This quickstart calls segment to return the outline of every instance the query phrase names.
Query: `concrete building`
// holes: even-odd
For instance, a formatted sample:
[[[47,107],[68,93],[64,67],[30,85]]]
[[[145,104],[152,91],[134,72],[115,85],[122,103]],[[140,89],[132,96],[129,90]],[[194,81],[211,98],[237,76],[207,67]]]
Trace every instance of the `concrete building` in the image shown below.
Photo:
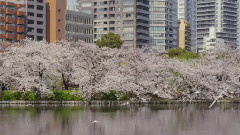
[[[1,0],[0,3],[0,42],[2,43],[7,41],[10,42],[14,42],[24,39],[24,4],[16,4],[12,2],[4,0]]]
[[[37,41],[46,40],[46,4],[45,0],[27,0],[26,3],[27,4],[26,9],[26,27],[25,36],[32,39]]]
[[[94,41],[101,38],[103,35],[109,33],[107,32],[112,32],[116,34],[119,34],[122,40],[124,41],[123,46],[128,47],[141,47],[147,45],[149,45],[149,0],[117,0],[119,1],[111,0],[79,0],[79,10],[82,12],[95,15],[94,16]]]
[[[187,51],[191,51],[191,30],[189,25],[188,22],[183,19],[180,19],[178,23],[179,24],[178,27],[178,47],[184,49],[189,50]]]
[[[225,45],[224,40],[216,37],[216,31],[215,27],[210,27],[209,30],[209,35],[208,37],[204,37],[204,41],[203,50],[207,50],[214,49],[216,47],[223,47]]]
[[[150,0],[150,43],[152,47],[161,50],[167,50],[171,48],[176,48],[177,46],[178,21],[177,14],[177,0]]]
[[[55,42],[57,40],[65,39],[65,35],[66,29],[65,31],[66,25],[66,5],[66,0],[46,0],[46,31],[47,29],[46,33],[47,41],[51,43],[51,42]]]
[[[231,44],[235,46],[239,46],[238,39],[238,17],[239,19],[238,4],[239,4],[238,0],[198,0],[197,3],[197,44],[198,50],[203,50],[204,38],[209,36],[209,28],[211,27],[215,27],[216,29],[216,37],[219,38],[223,39],[226,44]]]
[[[191,36],[190,40],[191,38],[191,44],[190,42],[191,47],[191,51],[196,52],[197,50],[197,49],[196,42],[197,44],[196,37],[196,31],[197,33],[196,29],[197,29],[196,27],[197,23],[196,18],[197,20],[196,12],[197,12],[196,10],[197,0],[178,0],[178,19],[182,19],[186,20],[189,25],[189,26],[191,30]]]
[[[80,40],[82,40],[88,43],[93,43],[93,15],[79,12],[80,11],[75,11],[67,10],[66,13],[66,39],[73,42],[77,42]]]

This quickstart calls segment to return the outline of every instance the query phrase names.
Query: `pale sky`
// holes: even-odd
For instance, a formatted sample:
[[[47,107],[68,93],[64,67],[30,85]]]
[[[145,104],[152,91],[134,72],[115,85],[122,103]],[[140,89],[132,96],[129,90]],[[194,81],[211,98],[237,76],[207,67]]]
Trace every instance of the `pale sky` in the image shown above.
[[[75,8],[77,4],[76,0],[67,0],[67,6],[70,10],[76,10],[76,8],[74,9],[74,6]]]

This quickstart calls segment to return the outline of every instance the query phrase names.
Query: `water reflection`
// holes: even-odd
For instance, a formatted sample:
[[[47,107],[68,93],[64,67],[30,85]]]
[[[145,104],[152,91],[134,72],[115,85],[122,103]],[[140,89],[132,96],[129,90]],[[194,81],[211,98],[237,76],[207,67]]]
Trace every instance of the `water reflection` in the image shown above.
[[[213,107],[215,108],[208,109],[208,104],[180,104],[176,105],[141,105],[119,106],[33,106],[35,107],[18,106],[0,105],[0,134],[3,135],[76,135],[235,135],[239,134],[240,120],[240,105],[235,104],[229,105],[220,105]]]

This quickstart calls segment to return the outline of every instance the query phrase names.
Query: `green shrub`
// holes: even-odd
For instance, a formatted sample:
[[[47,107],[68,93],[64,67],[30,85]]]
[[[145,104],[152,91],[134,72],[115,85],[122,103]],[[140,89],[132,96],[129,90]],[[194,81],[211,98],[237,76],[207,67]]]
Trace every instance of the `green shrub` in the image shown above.
[[[83,94],[81,92],[77,91],[70,91],[63,90],[59,91],[53,91],[54,96],[54,100],[61,101],[68,101],[79,100],[83,100],[84,98],[83,99]]]
[[[129,100],[128,96],[125,94],[123,95],[119,98],[120,101]]]
[[[178,56],[183,54],[186,53],[186,50],[181,48],[171,48],[170,50],[169,48],[168,55],[170,58],[178,57]]]
[[[178,48],[171,48],[170,50],[169,48],[168,55],[170,58],[187,59],[186,60],[199,58],[199,54],[198,53],[194,53],[189,51],[189,52],[184,49]]]
[[[191,59],[195,59],[199,58],[199,54],[197,53],[189,52],[185,52],[187,53],[184,53],[178,56],[177,58],[180,59],[184,59],[188,60]]]
[[[6,90],[8,91],[3,91],[2,93],[1,100],[5,101],[14,100],[19,100],[20,98],[20,92],[13,90]]]
[[[117,95],[117,91],[111,90],[110,89],[108,93],[104,93],[102,99],[103,100],[117,100],[118,99]]]
[[[21,99],[21,100],[32,101],[37,100],[37,94],[33,91],[27,91],[23,93],[22,92]]]
[[[81,92],[77,90],[73,90],[71,91],[72,99],[72,100],[79,101],[80,100],[84,100],[84,94]]]
[[[53,92],[54,91],[44,91],[46,92],[42,92],[41,95],[41,100],[55,100],[55,96]]]

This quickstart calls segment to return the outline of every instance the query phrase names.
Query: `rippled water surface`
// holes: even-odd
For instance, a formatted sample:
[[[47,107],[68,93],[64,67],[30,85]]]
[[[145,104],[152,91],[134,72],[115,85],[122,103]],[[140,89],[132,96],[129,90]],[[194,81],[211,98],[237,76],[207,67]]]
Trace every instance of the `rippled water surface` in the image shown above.
[[[186,105],[141,105],[119,106],[18,106],[0,105],[0,135],[240,135],[240,105],[234,104],[236,105],[227,104],[229,105],[217,105],[210,109],[208,109],[208,104],[192,104]]]

